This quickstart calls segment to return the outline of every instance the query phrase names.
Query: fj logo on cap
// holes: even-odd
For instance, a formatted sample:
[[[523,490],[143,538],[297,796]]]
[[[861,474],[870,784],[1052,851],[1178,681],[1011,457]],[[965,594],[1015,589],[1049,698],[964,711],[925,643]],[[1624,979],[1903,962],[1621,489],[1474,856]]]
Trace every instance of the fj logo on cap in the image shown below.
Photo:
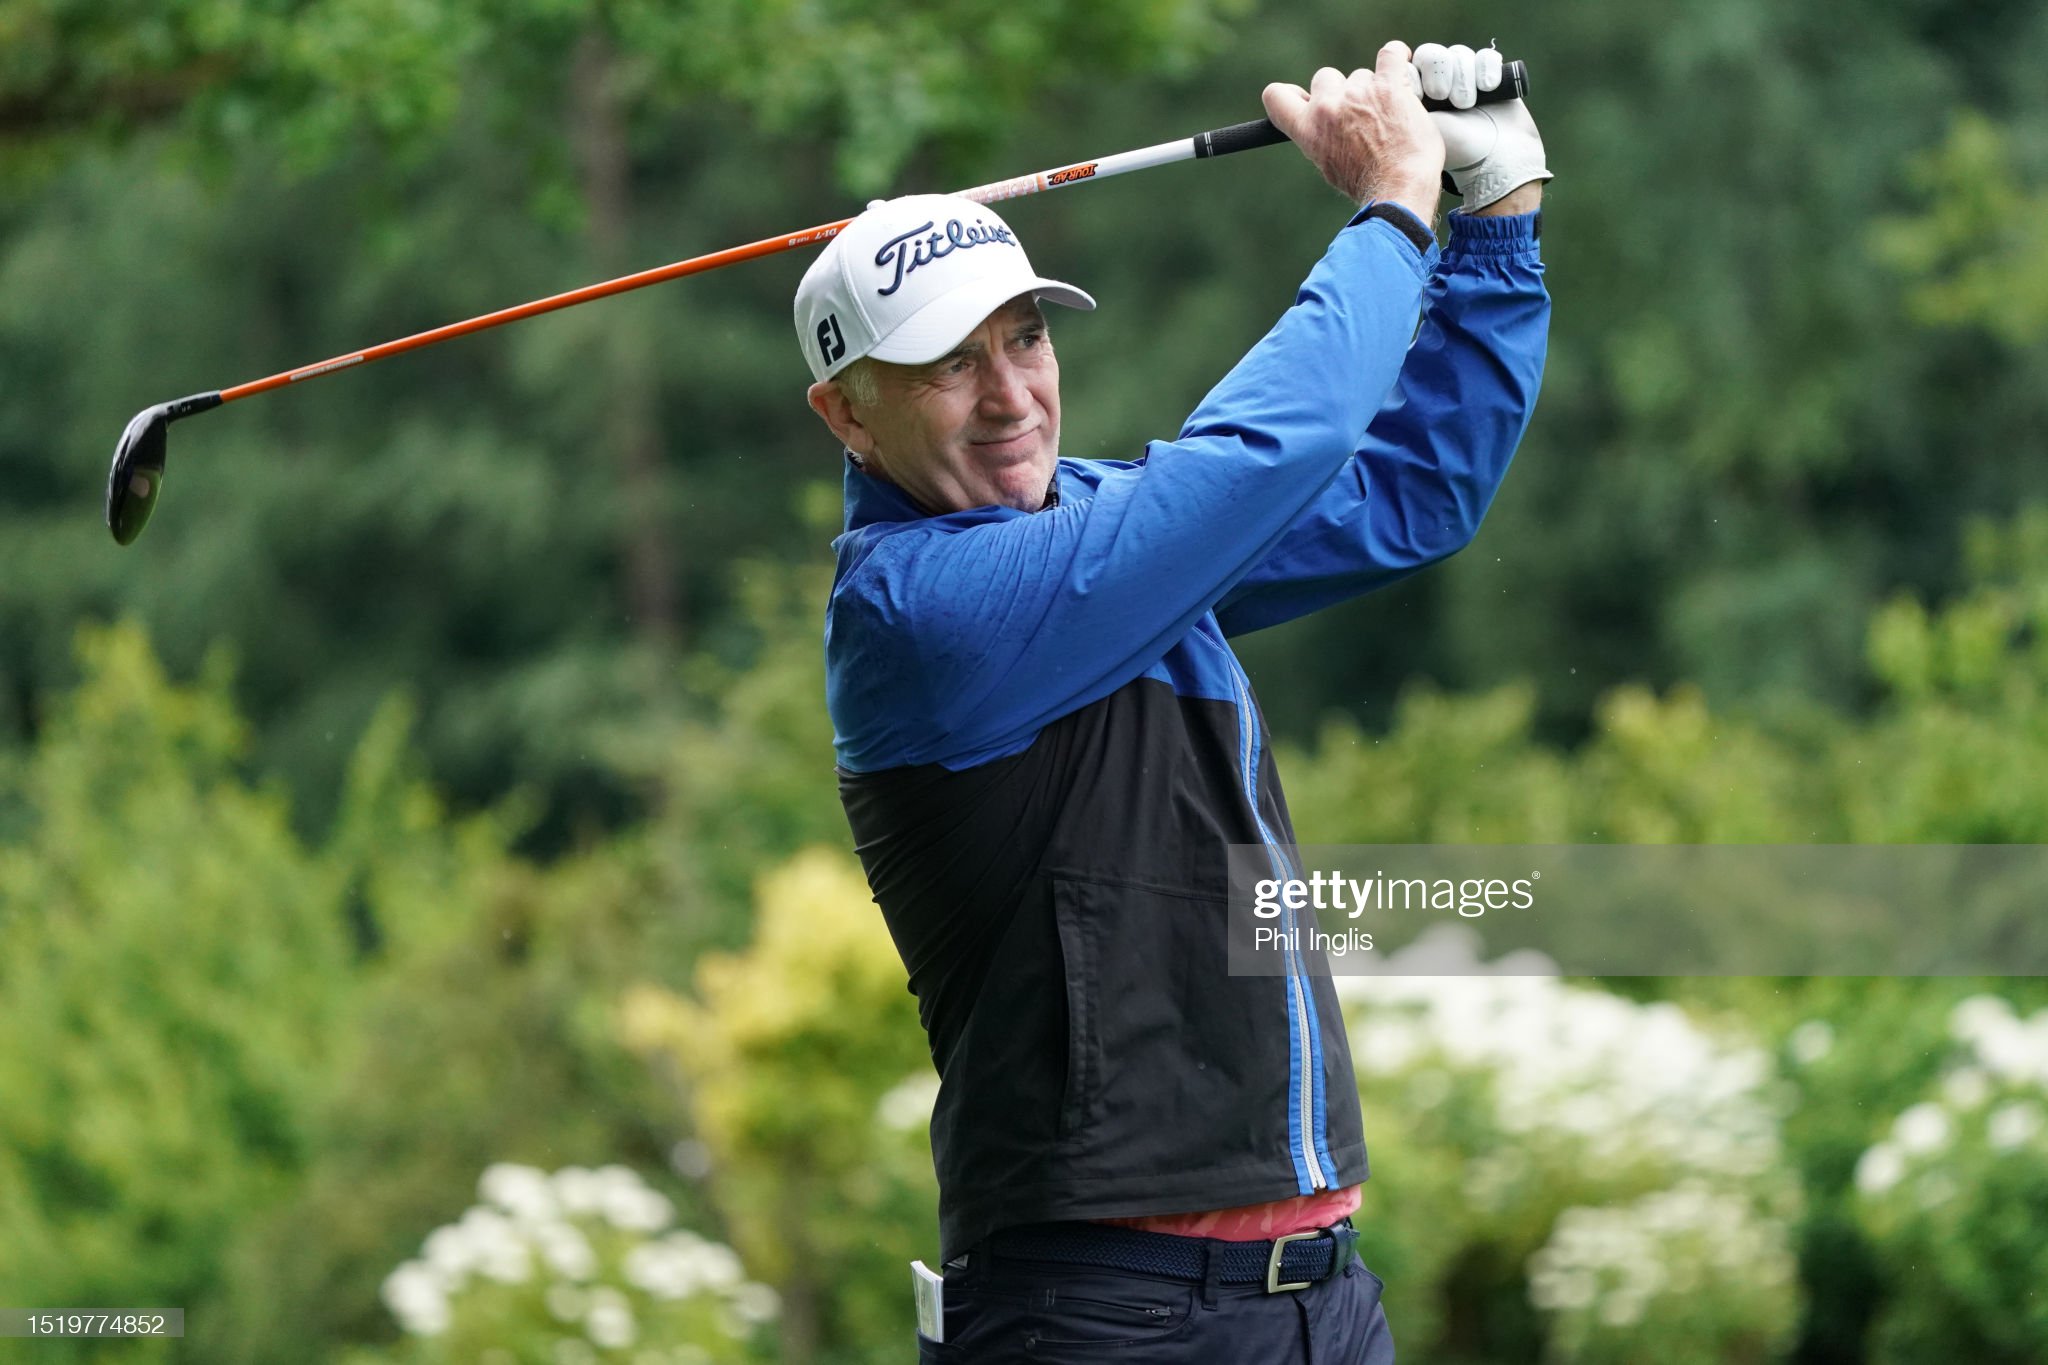
[[[893,267],[893,276],[887,286],[876,292],[887,297],[897,291],[908,274],[955,251],[991,243],[1016,246],[1015,238],[1006,227],[992,227],[980,222],[964,224],[958,219],[949,220],[942,232],[933,230],[934,224],[929,221],[885,242],[874,258],[875,265],[886,271]]]
[[[818,324],[817,335],[823,365],[830,366],[845,354],[846,346],[836,314],[831,314]]]

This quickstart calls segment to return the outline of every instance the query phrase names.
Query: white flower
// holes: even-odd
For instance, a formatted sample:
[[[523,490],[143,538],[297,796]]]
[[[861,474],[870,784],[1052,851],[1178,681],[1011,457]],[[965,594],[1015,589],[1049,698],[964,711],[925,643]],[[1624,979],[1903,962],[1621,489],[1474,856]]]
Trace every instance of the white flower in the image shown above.
[[[1540,1309],[1555,1312],[1573,1312],[1589,1307],[1595,1300],[1597,1289],[1593,1276],[1580,1271],[1555,1267],[1545,1253],[1539,1251],[1532,1260],[1529,1290],[1532,1303]]]
[[[2043,1126],[2042,1112],[2039,1106],[2029,1101],[2013,1101],[2000,1106],[1991,1113],[1987,1121],[1987,1138],[1992,1146],[2001,1150],[2009,1150],[2027,1143],[2040,1132]]]
[[[1494,1098],[1494,1121],[1509,1135],[1569,1134],[1593,1165],[1650,1155],[1693,1169],[1749,1181],[1778,1167],[1776,1099],[1768,1084],[1772,1069],[1762,1050],[1708,1033],[1672,1004],[1639,1005],[1619,997],[1541,977],[1422,978],[1378,976],[1349,998],[1366,1002],[1351,1021],[1354,1057],[1363,1076],[1412,1075],[1431,1065],[1487,1073]]]
[[[533,1237],[538,1244],[543,1258],[556,1273],[573,1280],[589,1279],[596,1271],[596,1256],[588,1241],[573,1225],[553,1221],[533,1228]]]
[[[1977,1109],[1989,1099],[1992,1087],[1989,1078],[1983,1070],[1975,1067],[1965,1067],[1950,1073],[1942,1079],[1941,1088],[1944,1099],[1957,1110]]]
[[[905,1078],[881,1097],[876,1108],[876,1120],[882,1127],[895,1131],[907,1131],[921,1127],[929,1121],[938,1097],[939,1081],[936,1075],[922,1073]]]
[[[1881,1142],[1866,1151],[1859,1161],[1855,1174],[1855,1183],[1865,1195],[1882,1195],[1894,1187],[1905,1174],[1904,1154],[1897,1147],[1887,1142]]]
[[[1834,1041],[1834,1030],[1826,1020],[1807,1020],[1792,1030],[1787,1040],[1788,1050],[1795,1061],[1803,1066],[1810,1066],[1818,1062],[1831,1051]]]
[[[600,1210],[605,1182],[594,1171],[578,1166],[570,1166],[557,1171],[551,1178],[552,1192],[564,1210],[572,1214],[595,1214]]]
[[[468,1230],[460,1225],[447,1225],[438,1228],[428,1235],[423,1246],[423,1257],[449,1287],[458,1287],[479,1259]]]
[[[405,1330],[414,1334],[431,1336],[446,1330],[451,1320],[451,1312],[439,1274],[428,1264],[416,1260],[403,1263],[386,1278],[381,1287],[381,1297]]]
[[[1949,1024],[1951,1034],[1961,1040],[1974,1042],[2015,1022],[2015,1017],[2010,1003],[2002,997],[1980,994],[1966,998],[1954,1006],[1950,1013]]]
[[[659,1243],[643,1243],[627,1252],[621,1264],[622,1275],[629,1283],[658,1299],[675,1300],[687,1297],[695,1290],[695,1282],[683,1257],[670,1248]]]
[[[658,1232],[673,1222],[674,1208],[670,1200],[658,1192],[643,1186],[635,1188],[612,1188],[603,1192],[603,1215],[613,1226],[623,1230],[650,1233]]]
[[[609,1349],[623,1349],[631,1345],[638,1335],[628,1299],[616,1289],[604,1287],[593,1291],[585,1328],[594,1344]]]
[[[689,1243],[675,1242],[688,1267],[688,1271],[695,1282],[706,1287],[723,1290],[739,1285],[744,1279],[743,1268],[737,1255],[725,1245],[692,1238]]]
[[[2039,1064],[2037,1047],[2028,1027],[2015,1020],[1986,1030],[1973,1040],[1975,1049],[1985,1069],[2007,1081],[2030,1082],[2036,1080]]]
[[[1893,1139],[1905,1153],[1924,1155],[1936,1151],[1947,1145],[1952,1133],[1952,1125],[1946,1110],[1931,1102],[1923,1102],[1914,1105],[1899,1115],[1893,1126]]]
[[[544,1221],[557,1217],[560,1210],[550,1181],[545,1173],[534,1167],[504,1162],[489,1165],[479,1179],[479,1194],[483,1199],[510,1214],[534,1222]]]
[[[502,1283],[522,1283],[531,1276],[531,1262],[527,1246],[516,1225],[496,1210],[480,1206],[469,1209],[454,1229],[442,1229],[436,1233],[455,1231],[468,1258],[468,1266]],[[429,1238],[429,1254],[431,1258],[433,1238]]]
[[[730,1300],[732,1311],[745,1322],[755,1325],[765,1324],[775,1318],[780,1308],[779,1296],[770,1286],[758,1282],[748,1281],[733,1289]]]
[[[496,1243],[486,1250],[477,1268],[483,1275],[498,1282],[510,1284],[524,1283],[532,1277],[533,1268],[529,1250],[525,1242],[513,1240]]]

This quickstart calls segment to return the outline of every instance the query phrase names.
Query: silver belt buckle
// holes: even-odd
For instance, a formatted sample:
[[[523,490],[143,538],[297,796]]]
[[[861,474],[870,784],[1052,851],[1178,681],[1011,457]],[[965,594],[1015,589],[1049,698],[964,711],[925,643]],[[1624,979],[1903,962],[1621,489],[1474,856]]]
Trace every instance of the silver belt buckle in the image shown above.
[[[1282,1256],[1286,1246],[1291,1243],[1315,1238],[1325,1235],[1325,1228],[1280,1235],[1273,1240],[1265,1282],[1265,1290],[1268,1294],[1305,1289],[1311,1286],[1311,1281],[1280,1283],[1279,1278]]]

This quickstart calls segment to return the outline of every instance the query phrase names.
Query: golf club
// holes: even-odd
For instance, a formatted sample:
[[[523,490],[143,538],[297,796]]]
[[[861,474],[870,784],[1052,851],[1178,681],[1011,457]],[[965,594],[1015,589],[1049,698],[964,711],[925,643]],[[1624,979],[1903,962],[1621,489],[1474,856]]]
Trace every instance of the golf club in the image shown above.
[[[109,474],[105,513],[108,527],[119,545],[132,544],[147,523],[163,486],[168,426],[173,421],[260,393],[525,318],[806,245],[827,242],[852,221],[848,218],[704,255],[485,314],[223,390],[201,393],[145,408],[131,419],[118,442]],[[1288,140],[1268,119],[1258,119],[1175,140],[960,191],[960,196],[987,204],[1181,161],[1226,155]],[[1527,96],[1528,78],[1524,62],[1507,61],[1497,88],[1477,94],[1477,104],[1497,103]],[[1450,101],[1425,99],[1431,110],[1452,110]]]

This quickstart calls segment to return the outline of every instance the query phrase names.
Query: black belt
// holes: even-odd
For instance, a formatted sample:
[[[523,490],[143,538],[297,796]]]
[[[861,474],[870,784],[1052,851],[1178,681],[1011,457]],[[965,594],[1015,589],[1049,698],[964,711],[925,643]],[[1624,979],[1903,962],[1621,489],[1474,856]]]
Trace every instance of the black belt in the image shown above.
[[[993,1235],[987,1247],[997,1257],[1082,1266],[1162,1276],[1198,1284],[1208,1281],[1212,1257],[1218,1266],[1215,1282],[1222,1285],[1263,1284],[1268,1293],[1303,1289],[1339,1274],[1354,1257],[1357,1232],[1348,1219],[1334,1226],[1288,1234],[1270,1241],[1234,1242],[1164,1234],[1104,1224],[1070,1223],[1011,1228]]]

